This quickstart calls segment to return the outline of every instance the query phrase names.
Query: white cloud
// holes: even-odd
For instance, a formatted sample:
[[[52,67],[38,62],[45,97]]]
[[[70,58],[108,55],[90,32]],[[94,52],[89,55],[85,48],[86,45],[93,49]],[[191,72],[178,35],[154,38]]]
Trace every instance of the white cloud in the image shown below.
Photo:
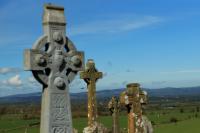
[[[200,68],[199,70],[186,70],[176,71],[179,73],[199,73],[200,72]]]
[[[107,19],[105,20],[97,20],[93,21],[83,24],[78,25],[71,28],[70,34],[72,35],[87,34],[104,33],[114,33],[128,31],[132,31],[141,28],[145,27],[161,22],[162,20],[161,18],[154,16],[144,16],[126,15],[122,16],[118,15],[121,17]]]
[[[28,77],[24,82],[23,85],[28,87],[31,88],[41,88],[42,84],[41,84],[32,76]]]
[[[0,72],[1,74],[5,74],[9,72],[10,72],[10,68],[0,68]]]
[[[22,85],[22,82],[20,78],[20,75],[16,75],[12,77],[7,80],[3,81],[4,84],[7,84],[13,86],[17,86],[15,87],[20,86]]]
[[[28,77],[28,81],[31,83],[33,83],[37,82],[33,76],[29,76],[31,77]]]
[[[191,73],[200,73],[200,69],[195,69],[191,70],[183,70],[173,71],[165,72],[161,72],[161,74],[178,74]]]
[[[18,68],[11,68],[7,67],[4,67],[0,68],[0,74],[3,74],[14,73],[18,72],[22,69]]]

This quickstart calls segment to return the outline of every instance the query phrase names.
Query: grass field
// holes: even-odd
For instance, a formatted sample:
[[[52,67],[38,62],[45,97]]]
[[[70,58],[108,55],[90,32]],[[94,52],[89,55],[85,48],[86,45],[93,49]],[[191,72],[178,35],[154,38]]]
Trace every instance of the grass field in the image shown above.
[[[191,120],[182,121],[175,124],[163,124],[156,127],[154,127],[155,133],[200,133],[200,119],[189,119]]]
[[[154,129],[155,133],[200,133],[200,127],[199,122],[200,124],[200,118],[196,118],[192,117],[193,118],[188,119],[188,116],[192,115],[194,113],[180,113],[176,111],[162,115],[157,115],[162,112],[160,112],[152,113],[147,116],[157,124],[154,127]],[[7,133],[24,133],[26,128],[25,128],[21,126],[40,121],[37,119],[27,120],[23,120],[19,119],[17,115],[5,115],[1,117],[0,122],[0,131],[3,129],[9,129],[18,127],[22,127],[20,130],[20,128],[16,130],[10,131]],[[87,123],[87,118],[76,118],[74,119],[73,120],[73,124],[75,128],[79,130],[79,132],[82,132],[83,128],[86,127]],[[112,124],[112,120],[110,116],[101,116],[103,117],[99,117],[99,121],[105,125],[107,127],[111,128]],[[126,128],[127,122],[126,116],[120,116],[120,124],[121,128]],[[34,127],[28,128],[27,133],[39,133],[39,126]],[[176,117],[179,121],[176,123],[169,123],[169,121],[171,117]],[[164,124],[167,123],[169,124]]]

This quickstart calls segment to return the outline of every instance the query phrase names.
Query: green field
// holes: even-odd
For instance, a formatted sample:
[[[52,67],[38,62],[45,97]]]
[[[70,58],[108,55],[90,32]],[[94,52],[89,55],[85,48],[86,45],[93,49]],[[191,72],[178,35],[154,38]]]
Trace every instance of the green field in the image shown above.
[[[155,127],[155,133],[200,133],[200,119],[189,119],[191,120],[182,121],[175,124],[166,124],[160,125],[157,127]]]
[[[148,116],[155,124],[154,129],[155,133],[200,133],[200,127],[199,122],[200,124],[200,118],[198,117],[192,117],[193,113],[180,113],[177,111],[171,111],[170,113],[168,112],[161,115],[161,112],[156,112],[148,114]],[[24,133],[26,129],[24,126],[23,128],[23,126],[28,124],[37,122],[39,121],[38,119],[24,120],[20,119],[17,115],[5,115],[0,117],[0,131],[3,133],[2,130],[7,129],[22,127],[20,130],[20,128],[12,131],[7,132],[9,133]],[[79,130],[80,133],[87,124],[87,118],[76,118],[74,119],[73,120],[73,124],[75,128]],[[112,124],[112,120],[110,116],[101,116],[103,117],[99,117],[99,121],[105,125],[107,127],[111,128]],[[124,116],[120,116],[120,124],[121,128],[126,128],[127,123],[126,116],[122,115]],[[38,133],[39,131],[39,126],[34,126],[36,127],[30,127],[27,129],[27,133]],[[172,117],[176,117],[178,121],[179,122],[174,123],[170,123],[170,118]]]

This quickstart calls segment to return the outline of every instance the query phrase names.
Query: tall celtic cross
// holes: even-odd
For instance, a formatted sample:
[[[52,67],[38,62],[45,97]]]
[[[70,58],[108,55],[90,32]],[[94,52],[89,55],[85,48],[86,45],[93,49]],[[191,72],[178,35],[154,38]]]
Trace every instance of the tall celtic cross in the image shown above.
[[[127,85],[127,89],[121,94],[120,99],[121,103],[125,104],[127,108],[128,114],[128,133],[144,133],[144,126],[142,120],[142,115],[141,106],[140,99],[141,101],[140,94],[140,85],[137,83],[132,83]]]
[[[85,71],[80,72],[80,78],[85,80],[84,81],[87,83],[88,93],[88,126],[92,126],[96,120],[97,116],[96,93],[96,83],[99,78],[102,78],[102,72],[98,72],[96,68],[95,69],[95,64],[93,60],[89,59],[87,62]]]
[[[39,38],[35,43],[31,49],[26,49],[24,53],[24,66],[25,70],[30,70],[37,81],[41,83],[43,86],[42,96],[41,117],[40,133],[72,133],[73,131],[71,109],[69,91],[69,84],[70,84],[79,70],[84,70],[84,57],[83,52],[78,52],[72,42],[66,37],[65,33],[66,25],[64,13],[64,8],[62,7],[51,5],[45,5],[44,8],[43,21],[43,25],[44,35]]]
[[[113,98],[109,101],[108,106],[109,109],[112,115],[113,120],[112,133],[120,133],[119,117],[120,103],[117,99],[116,97],[111,97]]]

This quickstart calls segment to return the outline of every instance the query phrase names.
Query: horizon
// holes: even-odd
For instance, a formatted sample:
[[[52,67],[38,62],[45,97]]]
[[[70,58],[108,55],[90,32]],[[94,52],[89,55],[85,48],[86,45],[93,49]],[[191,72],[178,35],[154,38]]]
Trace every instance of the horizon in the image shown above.
[[[159,0],[151,1],[138,0],[116,1],[113,0],[109,1],[104,0],[100,1],[88,0],[84,1],[46,0],[37,1],[25,0],[14,1],[8,0],[2,0],[0,3],[0,29],[0,46],[1,50],[0,57],[0,96],[12,95],[20,93],[42,92],[42,87],[33,77],[31,72],[23,71],[23,51],[27,48],[31,48],[34,42],[43,34],[42,27],[42,22],[43,4],[50,2],[64,7],[67,24],[67,36],[72,40],[79,51],[84,51],[86,61],[91,58],[95,61],[97,69],[103,73],[103,79],[98,79],[97,86],[97,90],[107,90],[115,88],[125,88],[126,84],[134,82],[140,83],[143,88],[159,88],[174,87],[179,88],[183,87],[200,86],[200,65],[199,58],[200,40],[198,35],[200,34],[200,8],[199,10],[200,1],[196,0],[172,0],[160,2]],[[84,91],[79,88],[86,88],[86,84],[79,77],[78,73],[75,79],[70,86],[70,92],[79,92]]]
[[[192,86],[190,87],[171,87],[157,88],[142,88],[140,89],[149,90],[155,90],[170,89],[183,89],[190,88],[188,89],[195,88],[199,87],[200,89],[200,86]],[[40,91],[34,91],[36,92],[23,93],[19,93],[7,95],[6,95],[1,96],[0,94],[0,98],[14,96],[22,95],[31,94],[39,93],[42,94],[42,92]],[[124,87],[125,88],[120,88],[110,89],[96,90],[96,92],[106,91],[117,90],[121,90],[126,88]],[[84,91],[74,92],[69,91],[71,95],[72,94],[85,93],[87,93],[87,89],[85,88],[84,90],[82,89]]]

